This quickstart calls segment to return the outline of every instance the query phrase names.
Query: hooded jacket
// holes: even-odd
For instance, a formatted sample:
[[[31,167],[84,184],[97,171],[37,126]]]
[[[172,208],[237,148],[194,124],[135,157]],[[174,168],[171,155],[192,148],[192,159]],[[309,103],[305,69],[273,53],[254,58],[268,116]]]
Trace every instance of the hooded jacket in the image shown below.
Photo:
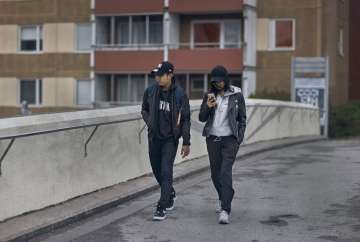
[[[172,130],[175,140],[178,140],[181,136],[183,139],[183,145],[190,145],[190,124],[191,126],[190,117],[190,109],[189,100],[186,94],[182,88],[176,85],[174,80],[170,88],[171,102]],[[149,139],[153,139],[156,135],[157,129],[158,122],[159,106],[159,98],[160,86],[157,84],[153,84],[146,89],[143,96],[142,108],[141,113],[144,120],[148,128],[148,135]]]
[[[246,127],[246,108],[245,101],[240,88],[234,86],[230,86],[229,91],[225,92],[224,97],[228,97],[228,106],[226,114],[228,115],[229,125],[233,134],[236,138],[238,143],[241,144],[243,140]],[[203,130],[203,136],[208,137],[210,136],[210,132],[213,126],[215,114],[215,108],[209,108],[207,105],[207,98],[208,100],[207,93],[204,96],[203,100],[199,114],[199,120],[202,122],[206,122],[205,126]]]

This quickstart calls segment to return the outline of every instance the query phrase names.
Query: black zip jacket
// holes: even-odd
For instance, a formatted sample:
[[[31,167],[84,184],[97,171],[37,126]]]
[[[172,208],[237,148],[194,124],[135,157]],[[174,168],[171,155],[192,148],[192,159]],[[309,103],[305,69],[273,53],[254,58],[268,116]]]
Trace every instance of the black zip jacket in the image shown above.
[[[233,86],[231,86],[229,92],[231,92],[231,95],[229,95],[228,109],[227,114],[229,119],[229,123],[232,131],[237,140],[238,143],[241,144],[243,140],[246,127],[246,107],[244,98],[241,92],[241,89]],[[215,108],[209,108],[207,105],[207,98],[208,100],[207,93],[204,96],[203,100],[199,114],[199,120],[202,122],[206,122],[203,132],[203,136],[208,137],[210,136],[210,131],[212,127],[213,122],[215,113]]]
[[[191,117],[189,100],[186,94],[182,88],[178,86],[173,82],[170,88],[171,101],[172,125],[172,130],[175,140],[178,140],[181,136],[183,139],[183,145],[190,145],[190,128],[191,124],[190,119]],[[156,137],[157,128],[162,128],[160,127],[156,127],[158,124],[159,98],[159,94],[160,88],[158,84],[155,84],[148,87],[145,91],[143,97],[142,108],[141,113],[144,120],[148,128],[148,136],[150,140]]]

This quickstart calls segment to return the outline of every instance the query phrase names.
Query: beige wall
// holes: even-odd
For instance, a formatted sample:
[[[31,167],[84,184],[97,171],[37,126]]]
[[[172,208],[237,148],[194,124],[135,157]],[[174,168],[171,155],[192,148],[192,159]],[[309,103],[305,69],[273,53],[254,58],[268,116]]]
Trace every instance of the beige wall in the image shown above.
[[[61,52],[76,52],[76,23],[52,23],[50,24],[43,24],[43,34],[44,52],[52,53]],[[19,25],[0,25],[0,53],[17,53],[17,49],[19,41],[20,41],[18,37]]]
[[[269,42],[269,19],[259,18],[257,21],[257,50],[259,51],[263,51],[268,50]]]
[[[18,84],[18,80],[15,78],[4,78],[0,77],[0,105],[3,106],[12,106],[17,104],[18,102],[17,98],[18,96],[18,89],[19,85]]]
[[[17,25],[0,25],[0,54],[3,53],[14,53],[17,51],[18,41],[18,29]]]
[[[0,24],[34,24],[45,23],[68,22],[86,22],[90,21],[91,11],[91,0],[26,0],[16,1],[9,0],[5,1],[0,1]]]
[[[48,107],[58,106],[59,107],[71,107],[75,106],[76,79],[72,78],[60,77],[58,78],[42,78],[42,85],[43,86],[42,93],[42,98],[43,102],[41,106]],[[19,105],[18,98],[19,100],[19,79],[15,78],[0,78],[0,106],[14,106]]]
[[[43,25],[44,52],[72,52],[76,51],[76,45],[75,47],[76,37],[76,24],[72,23],[55,23],[53,24],[47,24]]]
[[[75,105],[75,102],[76,80],[73,78],[58,77],[60,78],[43,78],[43,105],[48,107],[55,106],[70,107]]]

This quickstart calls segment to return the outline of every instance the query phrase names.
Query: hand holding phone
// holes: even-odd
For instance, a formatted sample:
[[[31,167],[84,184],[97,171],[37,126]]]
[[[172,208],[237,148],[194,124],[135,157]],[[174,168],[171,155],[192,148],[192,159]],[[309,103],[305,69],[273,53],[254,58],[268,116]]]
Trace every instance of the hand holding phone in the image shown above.
[[[214,93],[209,93],[208,96],[207,104],[209,108],[212,108],[216,106],[216,98]]]

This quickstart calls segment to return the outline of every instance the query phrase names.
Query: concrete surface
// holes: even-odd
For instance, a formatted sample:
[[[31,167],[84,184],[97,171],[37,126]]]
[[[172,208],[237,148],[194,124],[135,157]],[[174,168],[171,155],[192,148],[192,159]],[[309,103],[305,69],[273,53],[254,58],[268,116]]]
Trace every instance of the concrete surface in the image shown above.
[[[260,242],[264,241],[305,242],[339,241],[360,242],[360,139],[354,140],[322,141],[315,143],[305,144],[267,152],[239,160],[235,165],[233,177],[236,191],[230,225],[218,225],[215,210],[217,201],[214,188],[211,183],[208,171],[178,182],[174,185],[179,195],[175,210],[168,214],[168,218],[162,222],[152,222],[154,204],[158,198],[158,192],[150,193],[122,204],[115,208],[39,237],[34,238],[29,242],[55,242],[60,241],[85,242],[97,242],[144,241],[148,242],[161,241],[211,241],[243,241]]]

